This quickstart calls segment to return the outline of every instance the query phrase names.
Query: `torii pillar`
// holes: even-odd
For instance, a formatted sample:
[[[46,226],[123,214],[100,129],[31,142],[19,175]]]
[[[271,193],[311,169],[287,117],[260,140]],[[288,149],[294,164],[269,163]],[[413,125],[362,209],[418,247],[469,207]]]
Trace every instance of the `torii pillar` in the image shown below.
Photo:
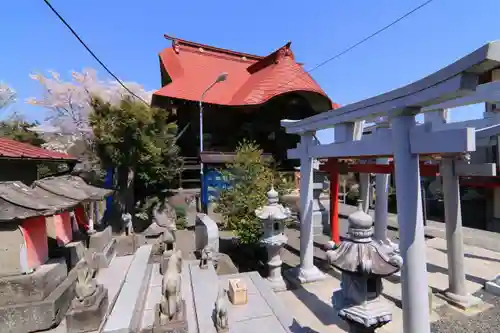
[[[407,110],[407,114],[398,115],[391,119],[391,123],[393,138],[395,174],[397,193],[398,220],[400,231],[400,248],[404,264],[402,272],[402,297],[404,332],[413,333],[430,333],[430,315],[429,310],[427,264],[426,259],[426,249],[422,209],[422,205],[420,184],[419,155],[412,152],[410,136],[410,132],[416,127],[415,117],[412,110]]]
[[[387,235],[388,219],[388,202],[390,173],[388,174],[377,173],[375,177],[376,181],[375,187],[376,187],[375,209],[374,232],[374,239],[380,244],[392,252],[399,252],[398,246],[391,241]],[[377,123],[377,127],[375,128],[374,133],[383,129],[389,128],[390,126],[388,119],[384,117],[381,121]],[[389,165],[389,157],[380,157],[376,159],[376,165]]]
[[[307,132],[301,134],[300,151],[300,210],[301,214],[300,225],[300,266],[285,272],[285,277],[293,283],[302,284],[321,280],[326,278],[326,275],[322,272],[314,265],[313,220],[313,186],[314,158],[310,157],[308,153],[309,148],[318,144],[314,138],[315,132]]]

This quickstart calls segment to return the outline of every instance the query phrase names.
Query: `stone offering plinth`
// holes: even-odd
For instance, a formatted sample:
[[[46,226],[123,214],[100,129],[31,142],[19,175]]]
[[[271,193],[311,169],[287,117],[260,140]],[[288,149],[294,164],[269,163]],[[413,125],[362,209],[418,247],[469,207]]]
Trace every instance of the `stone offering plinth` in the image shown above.
[[[89,239],[88,248],[92,250],[96,253],[95,259],[97,268],[107,268],[117,253],[117,242],[112,236],[112,229],[110,225],[103,230],[99,232],[95,232],[89,235]]]
[[[98,284],[98,288],[95,294],[87,299],[83,304],[76,299],[73,300],[71,307],[66,314],[67,333],[81,333],[94,331],[99,328],[107,310],[109,301],[107,289]]]
[[[0,332],[30,332],[44,330],[48,329],[59,324],[63,318],[70,305],[74,295],[74,287],[76,279],[76,273],[73,269],[66,277],[67,271],[66,263],[62,257],[51,261],[41,266],[31,274],[3,277],[0,278]]]
[[[181,303],[181,309],[177,316],[171,320],[161,313],[160,304],[157,304],[155,310],[155,320],[152,328],[151,333],[188,333],[188,325],[186,317],[186,307],[184,299]],[[142,333],[146,333],[143,329]]]
[[[141,235],[137,234],[132,234],[130,235],[124,235],[116,236],[115,239],[117,243],[116,247],[117,251],[117,256],[123,256],[130,255],[134,254],[137,249],[141,246],[145,244],[145,237]]]
[[[241,280],[239,279],[229,279],[228,283],[229,285],[228,293],[229,299],[233,305],[243,305],[248,303],[248,297],[247,293],[248,293],[246,284]]]

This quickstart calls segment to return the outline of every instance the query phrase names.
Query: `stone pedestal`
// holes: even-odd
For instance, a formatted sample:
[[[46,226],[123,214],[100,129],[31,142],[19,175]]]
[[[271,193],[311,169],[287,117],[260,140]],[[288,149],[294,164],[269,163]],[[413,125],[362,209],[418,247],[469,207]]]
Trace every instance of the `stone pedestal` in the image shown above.
[[[334,308],[338,309],[338,316],[347,322],[349,326],[349,333],[374,333],[376,329],[392,321],[392,314],[387,303],[378,301],[372,302],[367,302],[364,304],[356,306],[344,307],[343,300],[342,291],[340,290],[335,292],[333,298]]]
[[[116,236],[115,239],[117,243],[116,246],[116,250],[117,256],[123,256],[130,255],[134,254],[137,249],[141,246],[145,244],[145,236],[138,234],[133,234],[129,235],[124,235]]]
[[[76,270],[74,269],[67,275],[66,261],[62,258],[52,260],[41,266],[31,274],[4,277],[0,278],[0,332],[30,332],[46,330],[60,323],[69,307],[74,295],[74,286],[76,279]]]
[[[74,299],[70,308],[66,315],[67,333],[83,333],[98,330],[107,310],[109,301],[107,289],[100,285],[98,285],[97,293],[85,301],[89,304],[81,304],[78,300]]]
[[[320,269],[315,266],[313,266],[307,269],[303,269],[300,267],[295,267],[284,271],[284,276],[294,287],[299,288],[301,284],[310,283],[323,280],[327,277]]]
[[[95,251],[96,255],[95,259],[97,264],[97,268],[107,268],[117,253],[117,242],[112,236],[112,230],[111,226],[107,226],[103,231],[97,232],[92,233],[89,237],[89,242],[88,246],[91,250]]]
[[[269,271],[269,275],[267,278],[271,285],[271,288],[275,291],[283,291],[287,289],[286,284],[283,278],[281,270],[282,262],[280,255],[280,251],[283,244],[277,244],[271,245],[270,243],[267,247],[269,262],[268,260]]]
[[[160,312],[160,304],[157,304],[155,308],[155,318],[151,333],[188,333],[188,325],[186,315],[185,302],[184,299],[181,303],[181,310],[176,317],[170,320]],[[147,333],[143,331],[142,333]]]
[[[55,258],[64,258],[66,262],[68,270],[73,269],[76,265],[84,256],[86,250],[85,245],[83,241],[73,241],[61,246],[49,249],[49,253],[50,257]]]
[[[498,275],[494,280],[486,282],[485,287],[486,291],[493,294],[497,296],[500,296],[500,275]]]

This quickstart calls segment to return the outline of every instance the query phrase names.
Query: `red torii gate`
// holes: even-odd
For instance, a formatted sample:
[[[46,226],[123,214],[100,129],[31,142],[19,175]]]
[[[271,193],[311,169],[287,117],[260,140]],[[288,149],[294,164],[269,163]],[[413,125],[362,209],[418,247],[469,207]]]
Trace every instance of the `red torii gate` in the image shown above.
[[[372,163],[364,164],[353,164],[341,163],[335,158],[329,158],[326,162],[320,165],[319,170],[328,174],[330,179],[330,230],[331,240],[336,244],[340,244],[339,223],[338,219],[339,195],[339,175],[342,168],[346,168],[342,171],[349,172],[367,173],[390,174],[394,172],[394,165],[392,161],[386,165]],[[423,160],[420,163],[420,172],[421,176],[439,176],[439,165],[431,164],[426,164]]]

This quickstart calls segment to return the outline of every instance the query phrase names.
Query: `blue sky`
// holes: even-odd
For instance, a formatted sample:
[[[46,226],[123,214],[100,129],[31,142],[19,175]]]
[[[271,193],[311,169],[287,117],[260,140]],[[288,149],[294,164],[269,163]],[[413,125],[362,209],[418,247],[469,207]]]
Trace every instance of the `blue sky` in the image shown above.
[[[309,69],[373,32],[423,2],[423,0],[307,1],[260,0],[249,2],[234,1],[72,0],[52,0],[51,2],[103,61],[124,81],[137,81],[148,89],[160,88],[160,74],[157,53],[171,44],[162,37],[167,33],[181,38],[244,52],[265,55],[291,40],[295,57]],[[492,40],[500,39],[499,20],[500,0],[435,0],[398,24],[333,62],[311,73],[333,100],[343,105],[404,85],[433,72]],[[68,77],[71,70],[80,70],[87,67],[96,68],[102,78],[107,78],[105,73],[41,0],[4,1],[0,15],[0,26],[2,33],[0,71],[0,80],[16,88],[20,100],[10,109],[26,113],[30,119],[44,119],[44,109],[25,105],[24,100],[41,92],[38,83],[29,78],[29,72],[55,70]],[[470,107],[452,112],[452,120],[480,117],[481,107]]]

